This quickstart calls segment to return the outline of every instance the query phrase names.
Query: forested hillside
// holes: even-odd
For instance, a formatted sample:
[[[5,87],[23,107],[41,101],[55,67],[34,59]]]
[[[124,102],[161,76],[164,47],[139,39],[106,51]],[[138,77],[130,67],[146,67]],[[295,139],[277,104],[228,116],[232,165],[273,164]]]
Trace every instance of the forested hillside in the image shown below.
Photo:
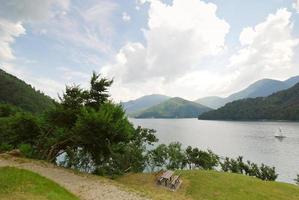
[[[35,112],[40,112],[45,110],[53,106],[54,104],[54,100],[53,100],[49,97],[45,95],[41,92],[36,90],[31,86],[27,84],[23,81],[12,75],[7,73],[4,71],[0,69],[0,103],[2,103],[11,104],[20,108],[26,111]]]
[[[177,97],[168,100],[145,110],[136,115],[136,118],[195,118],[200,114],[211,110],[210,108],[197,103],[193,102]]]
[[[299,120],[299,83],[291,88],[283,91],[278,92],[267,97],[262,97],[245,99],[232,102],[227,104],[223,107],[217,110],[211,111],[203,114],[199,116],[199,119],[225,120],[295,120]]]
[[[237,100],[249,98],[264,97],[268,96],[276,92],[288,89],[292,87],[297,83],[299,82],[299,76],[295,76],[288,79],[284,81],[269,79],[262,79],[257,81],[250,85],[246,88],[225,98],[214,96],[209,97],[201,98],[195,101],[196,102],[209,107],[216,109],[221,107],[230,102],[236,101]]]
[[[158,94],[151,94],[153,95],[148,95],[141,97],[137,99],[126,102],[122,102],[121,104],[122,104],[127,114],[131,115],[132,116],[138,112],[142,111],[160,103],[161,103],[171,98],[167,96]]]

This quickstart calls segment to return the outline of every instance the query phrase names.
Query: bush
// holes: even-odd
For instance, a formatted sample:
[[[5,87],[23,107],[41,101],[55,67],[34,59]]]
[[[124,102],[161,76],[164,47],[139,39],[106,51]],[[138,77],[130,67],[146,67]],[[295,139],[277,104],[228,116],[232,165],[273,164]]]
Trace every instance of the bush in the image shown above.
[[[220,163],[222,170],[226,172],[237,173],[244,174],[249,176],[253,176],[262,180],[270,181],[274,181],[278,178],[278,174],[276,174],[275,167],[270,167],[263,164],[260,167],[256,164],[249,161],[246,163],[243,162],[243,157],[239,156],[236,160],[234,159],[225,158],[224,160],[225,161]]]
[[[11,151],[13,148],[13,146],[9,144],[5,143],[1,143],[3,144],[0,144],[0,153],[7,152],[7,151]]]
[[[20,151],[25,157],[32,158],[34,157],[34,151],[31,145],[29,144],[20,144],[22,145],[18,145],[20,146],[18,147]]]

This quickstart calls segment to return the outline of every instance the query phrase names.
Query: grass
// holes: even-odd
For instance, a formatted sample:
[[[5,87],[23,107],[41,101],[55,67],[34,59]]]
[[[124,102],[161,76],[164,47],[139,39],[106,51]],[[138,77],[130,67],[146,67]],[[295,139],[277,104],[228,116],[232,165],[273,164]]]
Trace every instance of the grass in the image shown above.
[[[182,175],[183,182],[182,187],[176,193],[157,186],[155,183],[155,174],[130,174],[126,176],[118,178],[117,181],[131,188],[140,192],[153,199],[174,200],[178,199],[181,200],[189,199],[208,200],[299,200],[299,187],[294,185],[283,183],[262,181],[255,178],[237,174],[226,173],[213,171],[194,170],[192,171],[183,171],[177,172]]]
[[[11,200],[57,200],[61,199],[66,200],[80,200],[69,192],[57,184],[35,173],[26,170],[9,167],[2,167],[0,170],[0,199]]]

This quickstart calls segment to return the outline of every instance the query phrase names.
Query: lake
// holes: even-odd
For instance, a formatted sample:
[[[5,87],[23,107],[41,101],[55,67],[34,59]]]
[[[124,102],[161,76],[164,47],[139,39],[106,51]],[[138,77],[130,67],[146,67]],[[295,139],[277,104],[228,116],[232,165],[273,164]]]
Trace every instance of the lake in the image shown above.
[[[263,163],[267,165],[274,166],[279,174],[277,181],[294,183],[293,179],[296,178],[296,174],[299,174],[299,123],[291,122],[243,122],[221,121],[206,121],[194,119],[130,119],[136,126],[139,125],[145,128],[151,128],[157,131],[156,135],[159,139],[159,143],[165,143],[167,144],[174,141],[179,141],[185,147],[189,145],[203,149],[210,149],[222,157],[236,157],[240,155],[244,156],[244,160],[250,160],[259,164]],[[281,128],[286,138],[280,140],[274,137],[279,128]]]

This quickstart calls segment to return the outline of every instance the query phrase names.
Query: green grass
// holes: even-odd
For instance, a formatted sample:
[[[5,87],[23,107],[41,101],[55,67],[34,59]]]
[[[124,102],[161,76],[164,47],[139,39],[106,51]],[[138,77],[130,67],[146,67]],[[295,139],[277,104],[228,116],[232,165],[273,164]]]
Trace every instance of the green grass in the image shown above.
[[[155,176],[152,174],[131,174],[117,179],[117,181],[154,199],[174,199],[172,200],[178,199],[182,200],[186,199],[211,200],[299,200],[299,186],[284,183],[260,181],[261,180],[243,175],[219,172],[198,170],[194,170],[192,171],[183,171],[177,172],[182,175],[183,183],[181,188],[176,192],[172,192],[155,185]]]
[[[78,200],[78,198],[73,195],[69,192],[57,184],[35,173],[26,170],[9,167],[2,167],[0,170],[0,199],[11,200]]]

